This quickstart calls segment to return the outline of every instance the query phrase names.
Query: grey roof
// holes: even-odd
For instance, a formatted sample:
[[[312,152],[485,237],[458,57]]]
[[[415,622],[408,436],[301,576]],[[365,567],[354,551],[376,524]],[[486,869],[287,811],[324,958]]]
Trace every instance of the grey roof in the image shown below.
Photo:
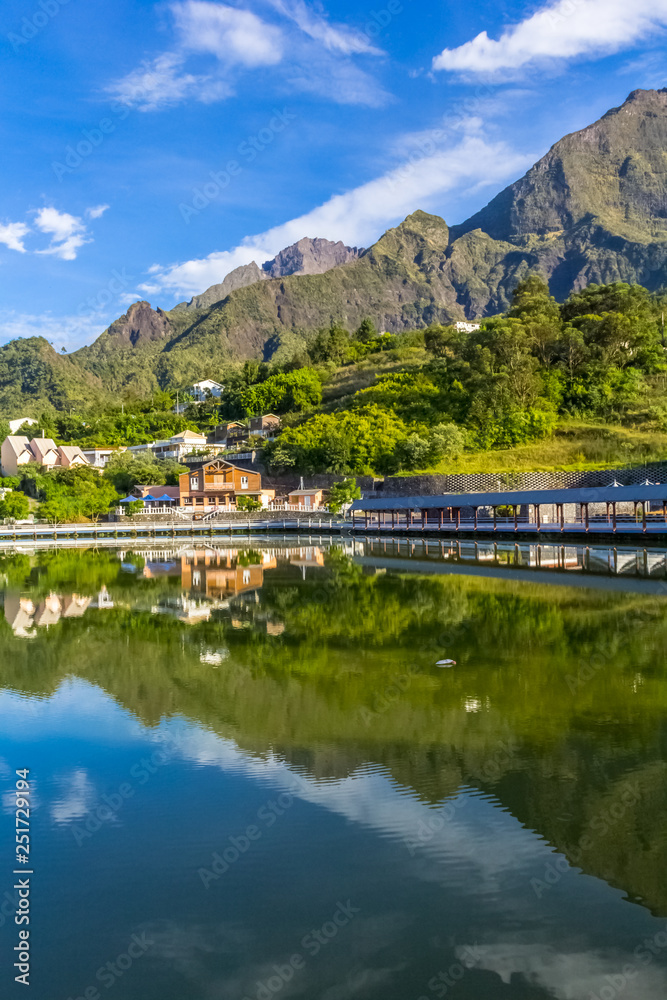
[[[506,505],[585,503],[667,501],[667,484],[658,485],[608,486],[601,487],[493,492],[474,492],[463,494],[424,495],[420,496],[371,498],[358,500],[352,504],[351,511],[386,511],[471,507],[486,507]]]

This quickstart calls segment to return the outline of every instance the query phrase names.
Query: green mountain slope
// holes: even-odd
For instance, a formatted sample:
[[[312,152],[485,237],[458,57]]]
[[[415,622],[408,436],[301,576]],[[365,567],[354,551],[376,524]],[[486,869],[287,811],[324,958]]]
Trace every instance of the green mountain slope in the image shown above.
[[[80,408],[96,403],[108,401],[109,397],[100,379],[91,373],[82,369],[80,365],[69,357],[58,355],[51,345],[42,337],[15,340],[0,348],[0,415],[10,418],[25,416],[38,417],[43,411],[66,410],[71,407]]]

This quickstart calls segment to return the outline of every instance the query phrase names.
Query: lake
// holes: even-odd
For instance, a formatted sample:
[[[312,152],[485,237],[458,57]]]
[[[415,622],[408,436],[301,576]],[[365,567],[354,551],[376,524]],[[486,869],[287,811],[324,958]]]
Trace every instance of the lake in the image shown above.
[[[663,1000],[667,995],[667,572],[664,550],[417,541],[264,537],[171,548],[57,548],[0,554],[4,611],[0,626],[0,952],[1,996],[41,1000],[315,1000]],[[17,785],[28,785],[30,853],[17,862]]]

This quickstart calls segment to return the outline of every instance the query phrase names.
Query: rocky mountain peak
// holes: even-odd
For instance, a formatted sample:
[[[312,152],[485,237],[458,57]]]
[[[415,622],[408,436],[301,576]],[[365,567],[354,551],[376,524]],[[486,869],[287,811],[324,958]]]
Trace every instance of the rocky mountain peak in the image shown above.
[[[150,304],[146,301],[138,301],[130,306],[127,312],[110,326],[108,332],[115,342],[128,345],[132,347],[152,341],[163,341],[169,339],[172,335],[172,328],[168,318],[161,309],[153,310]]]
[[[345,246],[341,241],[335,242],[319,238],[303,238],[296,243],[278,253],[274,259],[263,263],[263,270],[271,278],[302,274],[319,274],[358,258],[362,250]]]

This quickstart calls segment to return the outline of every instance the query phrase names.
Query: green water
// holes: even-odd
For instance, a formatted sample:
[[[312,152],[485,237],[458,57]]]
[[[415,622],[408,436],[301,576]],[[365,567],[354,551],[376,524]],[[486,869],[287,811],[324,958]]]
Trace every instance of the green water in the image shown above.
[[[110,996],[132,1000],[307,1000],[559,998],[563,1000],[663,1000],[667,995],[667,728],[665,557],[661,552],[522,548],[496,552],[321,541],[263,541],[240,548],[50,551],[0,556],[4,611],[0,634],[0,778],[4,807],[0,822],[0,996],[27,995],[14,980],[11,953],[17,939],[13,900],[15,770],[31,769],[31,997],[41,1000]]]

